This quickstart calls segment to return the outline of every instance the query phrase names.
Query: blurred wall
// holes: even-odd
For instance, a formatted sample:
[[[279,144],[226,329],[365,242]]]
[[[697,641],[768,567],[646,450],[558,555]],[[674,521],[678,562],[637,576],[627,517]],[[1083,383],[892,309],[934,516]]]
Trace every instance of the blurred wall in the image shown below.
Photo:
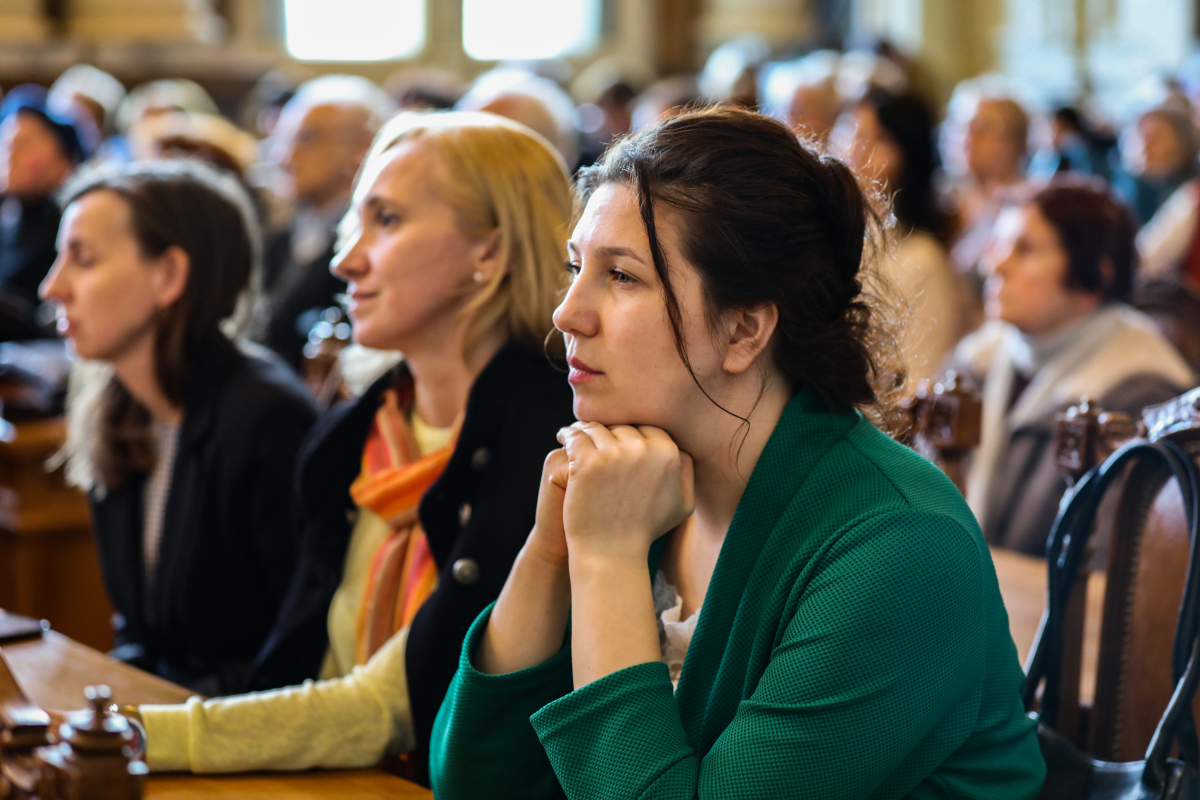
[[[0,87],[27,80],[48,83],[70,64],[86,61],[108,70],[128,84],[163,76],[189,77],[222,94],[222,87],[246,86],[270,69],[284,67],[312,75],[345,72],[382,80],[402,66],[436,66],[454,70],[470,77],[491,67],[493,63],[474,61],[462,51],[460,0],[428,0],[426,47],[419,57],[402,61],[372,62],[297,62],[289,57],[284,46],[282,0],[54,0],[0,0]],[[606,29],[600,46],[586,57],[570,61],[579,68],[603,57],[613,57],[641,72],[654,68],[656,26],[655,3],[642,0],[607,0]],[[58,11],[47,20],[46,7]]]
[[[671,73],[698,68],[715,45],[746,34],[762,36],[778,55],[799,52],[822,41],[821,16],[829,4],[848,7],[853,38],[887,37],[916,62],[919,88],[936,101],[944,101],[959,80],[998,70],[1028,84],[1030,92],[1046,103],[1090,98],[1099,110],[1115,119],[1137,86],[1148,78],[1173,71],[1196,44],[1196,0],[606,0],[605,35],[596,52],[568,61],[578,70],[601,58],[611,58],[634,74]],[[404,65],[442,66],[470,77],[493,66],[467,57],[461,45],[461,0],[429,0],[426,49],[419,57],[406,61],[354,63],[296,62],[289,58],[283,44],[282,0],[0,0],[0,87],[29,80],[47,83],[69,65],[85,60],[109,70],[130,85],[151,78],[176,75],[201,81],[225,107],[268,70],[285,67],[300,76],[345,71],[381,80]]]

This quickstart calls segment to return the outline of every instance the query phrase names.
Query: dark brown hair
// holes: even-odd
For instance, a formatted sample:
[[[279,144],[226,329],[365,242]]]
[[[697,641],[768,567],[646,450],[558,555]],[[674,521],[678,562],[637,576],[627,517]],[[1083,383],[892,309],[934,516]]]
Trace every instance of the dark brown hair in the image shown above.
[[[610,182],[628,185],[637,193],[641,217],[648,235],[654,267],[662,285],[667,314],[680,357],[691,372],[683,340],[679,302],[673,289],[669,267],[657,233],[655,207],[659,203],[679,215],[682,255],[701,274],[709,320],[726,310],[775,303],[780,317],[772,342],[774,363],[794,391],[809,385],[832,407],[876,405],[872,313],[863,292],[861,267],[876,241],[881,222],[872,201],[846,165],[798,139],[784,124],[759,114],[730,106],[686,113],[645,130],[614,145],[597,165],[581,170],[575,191],[581,209],[597,187]]]
[[[250,202],[235,178],[198,161],[169,160],[118,166],[105,166],[83,172],[65,187],[59,199],[63,207],[93,192],[106,191],[119,195],[129,208],[132,232],[143,258],[157,258],[174,246],[188,254],[190,266],[184,293],[160,318],[155,337],[155,373],[164,395],[175,405],[185,406],[196,362],[210,349],[235,347],[222,330],[222,323],[232,319],[232,327],[248,322],[257,288],[261,242]],[[105,387],[93,396],[99,407],[89,410],[96,428],[88,444],[67,442],[68,458],[80,457],[87,463],[89,475],[80,482],[111,489],[120,485],[132,474],[150,470],[156,460],[149,413],[114,376],[109,376]]]
[[[1118,201],[1101,182],[1084,178],[1060,177],[1032,194],[1027,203],[1033,205],[1055,230],[1068,261],[1066,284],[1068,288],[1099,294],[1103,302],[1122,302],[1130,297],[1137,258],[1135,242],[1136,224],[1129,210]]]

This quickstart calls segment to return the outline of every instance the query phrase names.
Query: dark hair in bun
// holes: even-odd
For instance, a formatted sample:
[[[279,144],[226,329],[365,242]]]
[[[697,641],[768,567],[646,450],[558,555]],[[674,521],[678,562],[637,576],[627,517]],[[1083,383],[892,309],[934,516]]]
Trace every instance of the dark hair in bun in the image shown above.
[[[710,320],[722,311],[774,303],[780,314],[773,340],[773,362],[795,391],[808,384],[832,406],[879,406],[872,312],[863,290],[863,264],[874,251],[883,224],[874,202],[845,164],[798,140],[795,134],[777,120],[738,108],[722,107],[685,113],[616,143],[598,164],[581,170],[575,189],[580,209],[601,184],[622,183],[635,191],[678,352],[691,371],[682,336],[681,313],[656,227],[655,206],[662,203],[679,217],[682,255],[701,274]]]

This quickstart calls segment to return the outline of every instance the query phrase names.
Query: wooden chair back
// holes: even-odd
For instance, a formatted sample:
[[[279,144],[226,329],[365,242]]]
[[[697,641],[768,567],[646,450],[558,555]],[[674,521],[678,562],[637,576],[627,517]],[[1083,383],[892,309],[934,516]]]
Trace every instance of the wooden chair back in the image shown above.
[[[1123,481],[1116,481],[1108,491],[1118,492],[1102,617],[1095,690],[1084,745],[1097,758],[1116,761],[1141,760],[1172,693],[1171,662],[1174,632],[1191,552],[1179,485],[1163,464],[1146,462],[1133,465]],[[1194,455],[1200,455],[1200,388],[1164,404],[1145,409],[1141,430],[1150,441],[1168,437]]]
[[[915,450],[938,466],[965,495],[967,457],[981,440],[982,396],[974,385],[958,376],[954,371],[950,371],[938,381],[922,381],[914,396],[903,401],[901,405],[908,418],[908,442]]]
[[[1075,405],[1056,415],[1055,453],[1058,469],[1069,485],[1073,485],[1090,469],[1104,460],[1123,444],[1139,434],[1139,427],[1128,414],[1107,411],[1091,403],[1085,395]],[[1081,568],[1064,613],[1062,635],[1063,639],[1060,693],[1057,717],[1052,723],[1058,732],[1082,747],[1086,747],[1090,710],[1081,701],[1081,680],[1083,673],[1083,648],[1087,606],[1088,564],[1093,561],[1090,542],[1089,554]]]

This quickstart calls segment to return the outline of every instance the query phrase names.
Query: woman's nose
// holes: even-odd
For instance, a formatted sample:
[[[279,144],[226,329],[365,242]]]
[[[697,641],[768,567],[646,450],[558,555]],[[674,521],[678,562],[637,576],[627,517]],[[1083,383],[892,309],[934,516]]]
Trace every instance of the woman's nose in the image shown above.
[[[1010,246],[999,249],[991,260],[989,273],[997,275],[1003,277],[1009,273],[1015,261],[1015,248]]]
[[[348,282],[356,281],[369,270],[369,262],[366,255],[361,232],[357,232],[353,237],[333,258],[330,265],[331,272],[338,277]]]
[[[581,276],[577,276],[575,280],[570,286],[559,306],[555,309],[552,319],[556,328],[562,332],[573,335],[586,337],[595,336],[599,328],[599,318],[592,304],[591,294]]]
[[[62,300],[64,296],[65,282],[62,276],[62,268],[63,260],[60,256],[54,263],[49,273],[39,286],[38,291],[39,298],[43,300]]]

